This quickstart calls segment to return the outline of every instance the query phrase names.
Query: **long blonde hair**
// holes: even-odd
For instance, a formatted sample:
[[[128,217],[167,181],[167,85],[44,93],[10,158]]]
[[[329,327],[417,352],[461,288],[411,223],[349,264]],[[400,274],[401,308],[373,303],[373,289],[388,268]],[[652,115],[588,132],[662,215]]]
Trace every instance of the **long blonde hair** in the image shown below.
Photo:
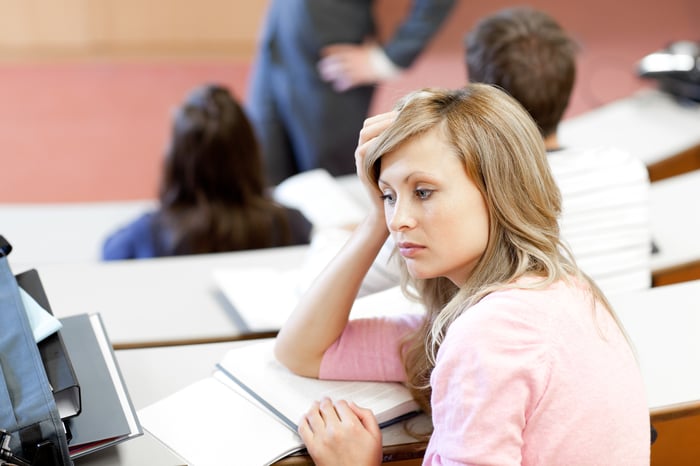
[[[438,350],[451,323],[471,306],[493,291],[516,286],[513,282],[527,274],[542,278],[526,286],[530,288],[545,287],[556,281],[574,277],[589,283],[592,296],[591,303],[598,299],[610,309],[609,304],[597,286],[580,271],[566,246],[561,242],[558,220],[561,209],[561,194],[550,172],[542,137],[530,116],[517,101],[495,87],[483,84],[471,84],[458,90],[424,89],[407,95],[397,105],[398,114],[396,120],[379,138],[367,155],[364,169],[372,181],[377,182],[381,169],[381,158],[413,138],[433,129],[438,131],[455,154],[463,161],[466,173],[482,193],[489,211],[489,239],[485,252],[465,284],[459,287],[443,277],[415,281],[409,276],[401,260],[403,290],[415,289],[428,312],[425,322],[417,332],[404,342],[402,352],[410,386],[422,407],[429,413],[430,386],[429,380]]]

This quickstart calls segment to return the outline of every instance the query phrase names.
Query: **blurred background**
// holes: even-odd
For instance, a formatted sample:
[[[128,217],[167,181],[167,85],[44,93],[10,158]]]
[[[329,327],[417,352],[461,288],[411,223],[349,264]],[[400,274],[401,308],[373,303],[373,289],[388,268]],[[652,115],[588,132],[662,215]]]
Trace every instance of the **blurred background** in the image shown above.
[[[245,97],[248,75],[267,1],[255,0],[0,0],[0,165],[0,202],[58,202],[151,199],[156,193],[160,162],[169,130],[170,112],[191,88],[208,81],[228,85],[241,100]],[[526,4],[550,12],[580,43],[578,78],[567,118],[654,85],[636,77],[637,62],[645,55],[666,46],[673,40],[700,40],[700,3],[696,0],[576,1],[536,0]],[[416,64],[399,79],[381,86],[373,105],[373,111],[387,110],[397,97],[417,87],[434,86],[457,87],[466,81],[462,43],[463,36],[483,15],[518,2],[459,0],[451,16]],[[408,9],[410,0],[378,0],[380,35],[387,36]]]

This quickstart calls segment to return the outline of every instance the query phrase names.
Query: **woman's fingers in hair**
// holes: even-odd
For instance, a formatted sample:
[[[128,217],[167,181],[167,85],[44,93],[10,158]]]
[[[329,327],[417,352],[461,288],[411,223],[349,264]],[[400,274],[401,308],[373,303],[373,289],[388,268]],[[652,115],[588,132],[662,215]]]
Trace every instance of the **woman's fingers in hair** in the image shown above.
[[[360,132],[357,150],[355,151],[356,167],[358,175],[363,179],[364,161],[369,147],[382,132],[392,124],[396,117],[397,112],[394,111],[380,114],[367,118],[364,123],[363,127]]]
[[[359,146],[375,138],[391,124],[399,113],[395,111],[390,111],[369,117],[365,120],[359,136]]]

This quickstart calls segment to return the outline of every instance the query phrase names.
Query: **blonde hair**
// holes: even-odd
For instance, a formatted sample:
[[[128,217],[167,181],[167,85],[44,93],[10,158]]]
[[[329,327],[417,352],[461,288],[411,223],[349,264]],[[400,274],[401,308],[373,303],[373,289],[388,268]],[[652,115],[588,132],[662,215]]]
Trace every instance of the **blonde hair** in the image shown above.
[[[596,298],[611,309],[603,294],[594,283],[579,270],[570,252],[561,241],[558,220],[561,209],[561,194],[550,172],[542,137],[532,119],[519,103],[498,88],[489,85],[472,83],[458,90],[424,89],[407,95],[397,105],[398,114],[395,121],[378,139],[367,155],[364,169],[372,181],[377,182],[381,169],[381,158],[412,139],[435,129],[463,162],[467,174],[483,194],[489,213],[489,240],[483,255],[465,284],[458,287],[445,277],[413,281],[401,260],[403,290],[415,288],[428,313],[424,325],[403,344],[402,352],[410,386],[424,409],[429,412],[430,386],[429,381],[437,352],[451,323],[471,306],[493,291],[511,287],[542,288],[556,281],[576,277],[590,285],[592,306]],[[542,278],[526,285],[514,285],[514,281],[527,274]]]

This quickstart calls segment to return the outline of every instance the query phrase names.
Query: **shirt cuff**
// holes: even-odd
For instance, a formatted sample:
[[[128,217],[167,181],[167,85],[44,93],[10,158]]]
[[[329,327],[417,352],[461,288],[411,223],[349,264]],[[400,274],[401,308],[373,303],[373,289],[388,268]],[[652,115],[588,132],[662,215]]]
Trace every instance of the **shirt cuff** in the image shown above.
[[[370,49],[370,62],[380,79],[388,79],[396,77],[402,73],[403,69],[395,65],[387,56],[382,48],[375,45]]]

